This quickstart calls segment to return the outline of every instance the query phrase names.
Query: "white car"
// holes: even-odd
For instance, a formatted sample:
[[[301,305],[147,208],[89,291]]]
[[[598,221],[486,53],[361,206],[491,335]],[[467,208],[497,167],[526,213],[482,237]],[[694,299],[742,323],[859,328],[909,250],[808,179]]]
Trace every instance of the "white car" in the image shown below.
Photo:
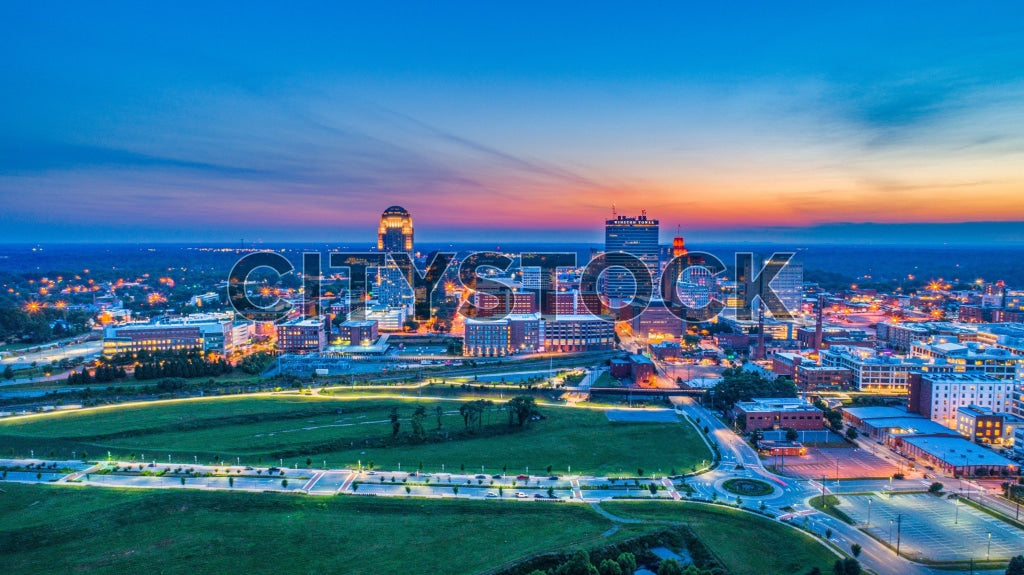
[[[529,497],[524,493],[522,492],[516,492],[515,496],[517,498],[524,499]]]

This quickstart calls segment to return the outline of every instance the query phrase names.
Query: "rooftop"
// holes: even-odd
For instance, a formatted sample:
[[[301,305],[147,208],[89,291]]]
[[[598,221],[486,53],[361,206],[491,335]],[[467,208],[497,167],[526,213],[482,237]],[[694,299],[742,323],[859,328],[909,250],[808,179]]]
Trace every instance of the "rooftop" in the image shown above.
[[[929,436],[927,437],[905,437],[903,441],[918,448],[946,464],[954,467],[969,466],[1010,466],[1017,467],[1016,463],[988,449],[976,445],[965,439],[957,437],[941,437]]]
[[[899,418],[908,416],[906,409],[902,407],[884,406],[869,406],[867,407],[844,407],[843,412],[851,415],[863,421],[881,418]]]

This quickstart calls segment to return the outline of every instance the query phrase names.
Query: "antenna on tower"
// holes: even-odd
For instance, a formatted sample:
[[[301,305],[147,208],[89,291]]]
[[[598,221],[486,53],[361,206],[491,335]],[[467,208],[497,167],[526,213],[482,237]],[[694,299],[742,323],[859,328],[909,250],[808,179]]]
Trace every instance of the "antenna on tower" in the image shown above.
[[[644,209],[641,210],[643,218],[646,218],[646,210]]]
[[[612,207],[612,216],[614,217],[617,215],[616,208],[615,204],[613,202]]]

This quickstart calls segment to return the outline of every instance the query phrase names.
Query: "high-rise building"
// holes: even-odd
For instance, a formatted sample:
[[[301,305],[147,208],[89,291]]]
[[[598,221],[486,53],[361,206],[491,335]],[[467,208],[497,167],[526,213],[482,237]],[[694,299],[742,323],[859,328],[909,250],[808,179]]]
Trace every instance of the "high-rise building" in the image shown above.
[[[408,211],[399,206],[391,206],[384,211],[381,217],[378,233],[378,250],[388,252],[413,252],[414,250],[412,218]]]
[[[389,308],[404,308],[411,314],[414,307],[414,298],[412,277],[402,273],[401,269],[394,265],[387,265],[377,269],[374,293],[379,305]],[[390,253],[399,252],[411,253],[414,247],[412,218],[408,211],[399,206],[391,206],[382,213],[378,233],[378,250]]]
[[[645,211],[638,217],[618,216],[614,219],[606,220],[605,229],[605,249],[606,261],[609,266],[623,267],[637,277],[645,271],[649,273],[652,285],[652,291],[656,292],[659,275],[659,224],[658,220],[648,219]],[[610,268],[605,274],[603,294],[610,300],[626,300],[633,296],[638,284],[629,272]],[[645,267],[639,269],[634,260],[624,257],[624,253],[634,255]]]

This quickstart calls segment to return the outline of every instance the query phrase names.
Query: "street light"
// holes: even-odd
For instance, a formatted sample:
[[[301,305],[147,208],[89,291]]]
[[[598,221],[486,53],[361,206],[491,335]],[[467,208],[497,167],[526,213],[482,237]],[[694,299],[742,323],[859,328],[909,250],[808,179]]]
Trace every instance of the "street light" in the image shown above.
[[[891,518],[889,521],[889,533],[888,542],[891,547],[892,544],[892,530],[894,521]]]
[[[986,559],[987,561],[991,558],[990,557],[992,534],[991,531],[987,533],[988,538],[987,549]]]
[[[866,528],[870,529],[870,522],[871,508],[872,500],[869,496],[868,500],[867,498],[868,506],[867,523]]]
[[[958,518],[959,502],[959,498],[955,498],[957,499],[954,499],[955,507],[955,524],[958,524]]]

